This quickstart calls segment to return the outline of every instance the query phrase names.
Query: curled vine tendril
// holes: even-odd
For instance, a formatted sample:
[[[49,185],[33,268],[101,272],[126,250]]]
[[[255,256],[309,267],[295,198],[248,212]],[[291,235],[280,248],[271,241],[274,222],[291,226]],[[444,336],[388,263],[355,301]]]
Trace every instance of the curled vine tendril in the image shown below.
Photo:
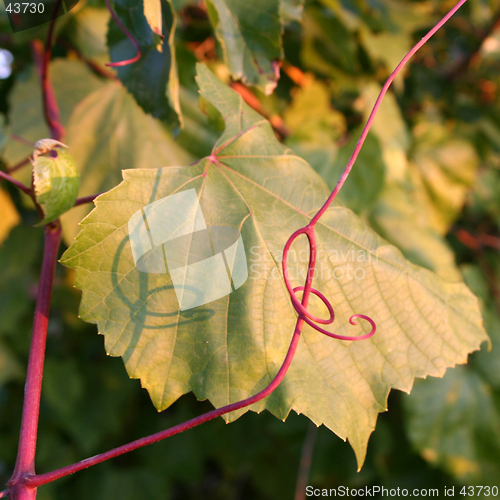
[[[312,287],[312,281],[315,269],[316,259],[316,247],[315,222],[314,222],[292,234],[285,246],[283,256],[283,269],[284,279],[294,307],[301,319],[316,330],[323,334],[336,339],[352,341],[363,340],[372,336],[376,330],[376,325],[374,321],[366,315],[356,314],[350,317],[349,322],[353,325],[357,324],[356,318],[360,318],[369,322],[372,328],[370,332],[359,336],[347,336],[335,334],[317,325],[328,325],[333,323],[335,319],[335,315],[333,307],[328,299],[319,291]],[[308,269],[305,286],[301,286],[292,288],[288,274],[288,254],[291,246],[296,239],[303,234],[307,236],[310,249],[310,253]],[[325,319],[312,315],[307,309],[308,298],[311,293],[319,298],[327,308],[329,313],[329,318]],[[296,293],[296,292],[303,291],[302,303],[298,298]]]
[[[134,57],[126,60],[115,62],[109,63],[104,64],[109,67],[120,67],[128,65],[138,61],[141,57],[141,51],[139,45],[135,39],[119,19],[113,9],[111,5],[110,0],[105,0],[108,9],[110,13],[114,20],[123,32],[129,39],[135,47],[137,51],[137,55]]]

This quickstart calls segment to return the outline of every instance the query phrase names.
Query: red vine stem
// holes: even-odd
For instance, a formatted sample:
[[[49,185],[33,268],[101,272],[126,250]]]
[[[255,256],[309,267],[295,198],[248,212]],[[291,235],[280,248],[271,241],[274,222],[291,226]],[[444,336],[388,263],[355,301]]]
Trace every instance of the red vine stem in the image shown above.
[[[34,472],[34,463],[36,447],[40,400],[48,322],[53,281],[59,246],[61,238],[61,227],[59,223],[45,226],[45,236],[44,253],[33,326],[33,330],[27,372],[18,454],[13,475],[8,484],[11,498],[15,500],[30,500],[36,498],[36,489],[26,484],[26,477]]]
[[[28,156],[13,166],[9,168],[6,168],[6,173],[10,174],[29,164],[31,160],[31,158],[32,157]]]
[[[133,44],[137,51],[137,55],[133,58],[118,62],[106,63],[105,66],[112,67],[116,67],[125,66],[133,63],[138,61],[141,57],[141,51],[139,46],[137,42],[120,20],[114,11],[111,5],[110,0],[105,0],[108,9],[110,13],[114,20],[120,28]]]
[[[91,466],[139,448],[159,441],[192,428],[208,421],[214,419],[227,413],[232,412],[260,401],[272,393],[277,387],[283,379],[291,363],[297,347],[302,327],[302,320],[298,318],[294,333],[289,348],[282,366],[273,380],[264,390],[244,400],[221,407],[160,432],[137,440],[104,453],[94,456],[90,458],[48,473],[37,475],[31,474],[25,478],[26,484],[32,487],[37,487]]]
[[[80,198],[78,198],[75,202],[74,207],[88,203],[90,203],[94,201],[100,194],[104,194],[102,193],[98,193],[92,195]]]
[[[323,333],[332,337],[347,340],[359,340],[370,337],[375,331],[375,323],[365,315],[353,315],[350,319],[351,324],[356,324],[356,319],[361,318],[369,322],[373,328],[370,332],[361,336],[351,337],[336,335],[319,328],[316,324],[331,324],[334,319],[333,308],[324,295],[311,287],[315,268],[316,252],[315,225],[330,205],[347,178],[367,135],[382,99],[395,76],[412,56],[467,0],[461,0],[404,58],[391,75],[382,89],[355,149],[339,181],[329,198],[307,226],[295,232],[288,241],[285,247],[283,262],[284,278],[294,306],[298,313],[295,329],[284,362],[273,380],[264,390],[244,400],[224,406],[165,430],[68,466],[40,475],[34,474],[34,459],[44,353],[48,313],[53,276],[60,237],[60,225],[56,228],[46,227],[46,243],[42,270],[41,287],[38,298],[33,339],[26,388],[26,395],[21,434],[20,449],[13,478],[9,482],[10,492],[14,500],[31,500],[35,498],[37,487],[109,459],[177,434],[225,414],[253,404],[263,399],[273,392],[282,381],[291,363],[297,348],[304,321]],[[302,234],[307,236],[310,247],[309,263],[305,286],[292,288],[288,278],[287,265],[288,252],[294,240]],[[331,316],[325,320],[312,315],[306,310],[311,292],[324,302]],[[302,302],[295,295],[296,291],[303,291]]]
[[[50,129],[51,137],[56,140],[62,141],[65,131],[60,119],[60,115],[58,106],[54,91],[48,75],[48,69],[51,56],[51,52],[53,35],[57,13],[61,5],[62,0],[56,0],[49,27],[44,50],[41,41],[35,39],[32,44],[35,62],[37,66],[42,86],[43,102],[43,106],[45,119]]]
[[[28,187],[21,182],[12,177],[6,173],[2,171],[0,171],[0,177],[16,186],[17,187],[26,194],[32,197],[33,193],[32,189]]]

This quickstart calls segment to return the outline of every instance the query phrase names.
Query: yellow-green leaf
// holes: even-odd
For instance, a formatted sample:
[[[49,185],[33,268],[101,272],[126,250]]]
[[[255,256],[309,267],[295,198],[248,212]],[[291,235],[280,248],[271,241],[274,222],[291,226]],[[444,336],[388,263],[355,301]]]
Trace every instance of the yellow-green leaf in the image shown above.
[[[46,224],[53,221],[63,214],[73,206],[77,198],[79,186],[79,176],[75,161],[65,149],[65,145],[50,139],[44,139],[36,143],[33,158],[33,175],[36,199],[44,211],[44,220],[39,224]]]

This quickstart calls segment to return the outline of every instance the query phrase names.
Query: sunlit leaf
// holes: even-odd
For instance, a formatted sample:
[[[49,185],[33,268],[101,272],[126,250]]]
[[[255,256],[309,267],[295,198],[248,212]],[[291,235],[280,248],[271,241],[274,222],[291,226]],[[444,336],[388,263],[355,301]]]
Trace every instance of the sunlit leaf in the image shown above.
[[[186,392],[193,391],[199,399],[208,399],[218,407],[247,397],[268,385],[283,361],[296,318],[281,276],[280,253],[290,233],[307,223],[329,194],[326,186],[319,176],[302,160],[277,141],[269,123],[243,103],[241,96],[222,84],[203,66],[198,66],[201,94],[215,105],[224,118],[227,126],[211,155],[190,166],[125,171],[122,184],[98,198],[95,210],[83,221],[81,234],[63,257],[64,264],[76,270],[75,285],[84,291],[80,311],[83,319],[97,324],[110,356],[122,356],[130,376],[141,380],[159,411],[166,408]],[[364,342],[344,342],[333,340],[306,328],[290,370],[281,386],[266,400],[252,406],[253,411],[267,409],[284,420],[292,409],[327,427],[351,443],[361,466],[378,413],[386,409],[386,400],[391,387],[410,392],[415,377],[442,376],[446,367],[465,362],[468,354],[486,340],[476,299],[462,283],[447,283],[428,271],[411,264],[347,209],[336,207],[329,210],[317,228],[318,248],[321,253],[315,285],[331,299],[336,309],[335,333],[346,335],[369,330],[369,324],[353,327],[347,320],[354,313],[371,315],[379,327],[375,336]],[[171,273],[135,265],[129,233],[129,223],[147,204],[178,194],[195,192],[200,197],[200,210],[208,227],[222,225],[240,230],[247,258],[248,279],[234,292],[193,309],[181,310]],[[308,258],[304,240],[295,244],[289,272],[294,286],[303,284]],[[323,308],[312,300],[312,314],[324,314]],[[214,276],[207,290],[211,290],[221,275]],[[228,420],[236,419],[245,409],[227,416]],[[203,291],[204,281],[191,284]]]
[[[46,224],[53,221],[73,207],[77,198],[79,187],[79,175],[75,161],[68,152],[65,145],[50,139],[46,139],[36,142],[32,161],[33,167],[33,180],[36,198],[44,213],[44,220],[39,224]]]

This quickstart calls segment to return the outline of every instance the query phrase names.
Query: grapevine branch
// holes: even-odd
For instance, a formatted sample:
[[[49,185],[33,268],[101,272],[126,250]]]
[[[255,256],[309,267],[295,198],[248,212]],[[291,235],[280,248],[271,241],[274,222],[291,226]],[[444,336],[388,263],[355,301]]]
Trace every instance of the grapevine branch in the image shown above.
[[[374,335],[376,327],[374,321],[365,315],[358,314],[351,316],[350,323],[355,325],[358,318],[366,320],[372,327],[370,332],[356,337],[335,335],[318,326],[331,324],[334,320],[334,309],[324,295],[312,287],[316,261],[316,248],[315,225],[333,201],[349,174],[369,131],[384,95],[395,77],[413,55],[467,0],[460,0],[456,5],[403,59],[391,75],[383,87],[352,155],[335,188],[323,206],[307,225],[294,233],[285,245],[283,260],[283,270],[285,282],[298,316],[290,344],[284,361],[275,377],[265,389],[246,399],[211,411],[170,428],[68,466],[40,475],[35,475],[34,464],[41,386],[47,329],[53,278],[61,234],[59,221],[45,226],[45,246],[29,361],[18,456],[13,476],[9,482],[9,493],[14,500],[35,500],[37,487],[109,459],[177,434],[220,416],[251,405],[265,398],[275,390],[284,378],[296,351],[304,323],[331,337],[346,340],[362,340]],[[45,115],[54,139],[60,140],[62,129],[53,92],[48,79],[48,64],[50,57],[50,48],[55,19],[54,13],[50,26],[41,73],[43,90]],[[308,270],[304,286],[292,288],[288,277],[287,256],[292,243],[301,235],[306,235],[310,248]],[[330,314],[328,319],[317,318],[306,310],[311,292],[324,302]],[[109,0],[105,0],[111,13],[120,26],[137,47],[137,43],[117,19],[111,8]],[[78,205],[92,200],[92,197],[79,199]],[[12,182],[12,178],[7,174],[0,172],[3,178]],[[130,64],[134,59],[112,65]],[[303,291],[301,301],[295,294]],[[0,497],[5,496],[3,491]]]
[[[8,168],[6,168],[6,173],[10,174],[16,171],[29,164],[31,160],[31,158],[32,157],[28,156],[13,166]]]
[[[30,500],[36,498],[36,490],[26,484],[26,477],[33,473],[36,447],[38,422],[47,331],[53,280],[61,236],[61,227],[59,222],[45,226],[45,232],[44,253],[36,306],[25,388],[25,394],[17,459],[13,475],[8,484],[11,498],[22,500]]]
[[[8,174],[2,171],[0,171],[0,177],[16,186],[18,188],[26,194],[30,196],[34,195],[32,189],[25,185],[21,182],[12,177]]]

